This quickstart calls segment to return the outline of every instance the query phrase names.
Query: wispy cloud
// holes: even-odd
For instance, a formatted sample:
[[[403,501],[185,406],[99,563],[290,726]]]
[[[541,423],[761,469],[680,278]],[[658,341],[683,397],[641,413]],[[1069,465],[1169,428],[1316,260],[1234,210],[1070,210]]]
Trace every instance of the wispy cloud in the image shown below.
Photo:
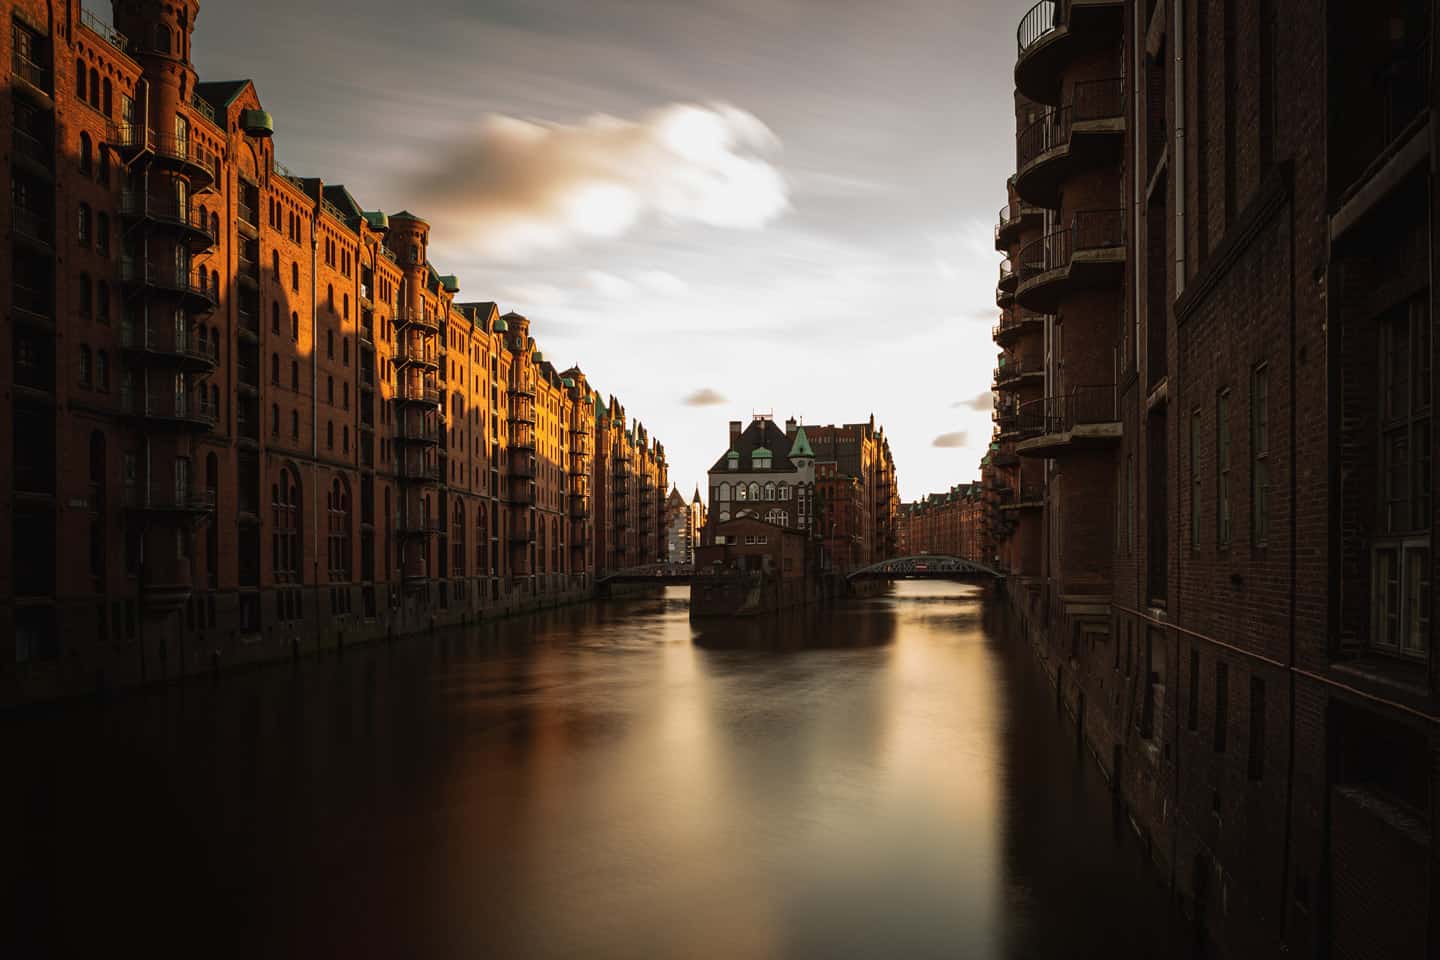
[[[539,251],[564,247],[581,238],[612,238],[626,234],[647,218],[739,229],[759,228],[781,214],[789,204],[787,182],[770,158],[779,150],[779,138],[753,114],[729,105],[671,104],[634,120],[599,114],[572,126],[497,115],[486,116],[469,138],[456,144],[422,180],[423,197],[453,244],[493,259],[524,260]]]
[[[585,273],[585,283],[591,290],[604,297],[615,300],[629,299],[633,291],[633,285],[628,281],[620,277],[605,271],[592,270]]]
[[[697,390],[683,398],[680,403],[689,406],[699,407],[720,405],[726,402],[726,397],[712,388],[706,387]]]
[[[639,283],[652,292],[666,296],[683,296],[689,292],[689,285],[683,280],[671,273],[661,270],[648,270],[643,272],[636,278]]]
[[[951,408],[962,408],[979,411],[987,411],[991,409],[994,401],[992,392],[987,390],[968,400],[955,401],[951,404]]]
[[[954,431],[945,433],[938,436],[932,441],[932,446],[939,448],[958,448],[966,446],[968,439],[968,433],[964,431]]]

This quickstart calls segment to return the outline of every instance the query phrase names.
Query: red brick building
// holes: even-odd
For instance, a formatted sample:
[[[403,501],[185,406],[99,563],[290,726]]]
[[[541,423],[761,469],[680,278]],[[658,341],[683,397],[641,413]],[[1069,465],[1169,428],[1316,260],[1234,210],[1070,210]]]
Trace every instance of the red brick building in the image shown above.
[[[904,556],[927,554],[953,556],[987,564],[993,563],[992,551],[988,549],[991,520],[991,507],[981,483],[958,484],[944,493],[929,495],[913,503],[902,504],[897,519],[897,555]]]
[[[1431,956],[1440,885],[1435,838],[1440,717],[1434,635],[1435,356],[1435,4],[1191,3],[1046,0],[1021,17],[1015,68],[1017,165],[995,238],[1014,271],[1001,266],[995,448],[990,452],[1001,540],[1009,597],[1072,713],[1196,927],[1219,956]]]
[[[14,653],[0,668],[0,703],[19,702],[283,656],[585,594],[597,569],[659,555],[661,495],[667,484],[663,448],[598,395],[577,369],[561,373],[540,353],[524,317],[500,314],[493,303],[459,303],[456,278],[439,274],[429,258],[430,227],[420,215],[365,210],[344,187],[289,173],[276,159],[271,118],[250,81],[201,82],[188,56],[197,3],[116,2],[113,27],[73,4],[20,0],[8,5],[11,32],[0,61],[11,81],[0,129],[12,189],[0,218],[7,248],[0,262],[0,307],[11,321],[0,348],[0,461],[10,479],[0,491],[0,629],[15,636]],[[627,524],[609,493],[627,499],[636,522]]]

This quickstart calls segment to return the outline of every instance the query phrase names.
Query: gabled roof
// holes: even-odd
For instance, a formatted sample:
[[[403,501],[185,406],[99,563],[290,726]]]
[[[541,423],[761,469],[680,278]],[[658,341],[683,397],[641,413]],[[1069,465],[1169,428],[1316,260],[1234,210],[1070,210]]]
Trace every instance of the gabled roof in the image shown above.
[[[421,223],[429,224],[424,218],[406,210],[390,215],[391,219],[406,219]]]
[[[807,436],[803,425],[797,427],[797,431],[791,446],[788,456],[792,458],[802,457],[814,459],[815,455]]]
[[[769,454],[771,458],[771,472],[792,472],[796,469],[787,456],[774,453],[773,451],[788,449],[788,440],[783,430],[770,419],[756,419],[741,433],[739,439],[712,465],[711,472],[728,473],[729,453],[737,453],[739,461],[738,472],[747,472],[753,469],[752,456],[758,452]]]
[[[223,112],[239,97],[247,87],[252,85],[253,81],[249,79],[238,80],[202,82],[195,85],[195,93],[219,111]]]

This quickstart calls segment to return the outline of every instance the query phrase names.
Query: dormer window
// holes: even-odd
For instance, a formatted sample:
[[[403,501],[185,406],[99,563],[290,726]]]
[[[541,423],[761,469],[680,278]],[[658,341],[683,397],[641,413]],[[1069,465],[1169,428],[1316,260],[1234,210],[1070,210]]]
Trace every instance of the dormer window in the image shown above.
[[[756,470],[770,470],[772,465],[771,455],[767,452],[757,451],[753,457],[753,468]]]
[[[739,466],[739,455],[737,451],[732,450],[727,453],[727,469],[731,471],[737,471]]]

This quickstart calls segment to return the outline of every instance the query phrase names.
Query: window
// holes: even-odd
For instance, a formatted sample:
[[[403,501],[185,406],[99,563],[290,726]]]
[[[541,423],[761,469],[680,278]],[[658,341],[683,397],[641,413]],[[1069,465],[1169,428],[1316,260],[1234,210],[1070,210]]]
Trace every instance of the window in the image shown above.
[[[328,498],[327,523],[330,579],[340,581],[348,580],[350,569],[350,513],[351,503],[348,485],[338,476],[333,482]]]
[[[333,377],[327,376],[327,403],[334,404],[334,382]]]
[[[327,332],[327,358],[333,360],[334,358],[334,333],[333,330]]]
[[[79,361],[79,380],[82,385],[88,387],[92,385],[92,365],[90,348],[86,345],[80,346]]]
[[[334,438],[333,421],[327,421],[326,437],[327,449],[332,450],[334,449]]]
[[[291,389],[298,392],[300,389],[300,382],[298,361],[291,360]]]
[[[78,298],[78,307],[81,318],[88,321],[93,319],[92,284],[88,273],[83,272],[79,275]]]
[[[738,483],[735,488],[735,499],[739,501],[746,501],[748,498],[748,487],[743,483]]]
[[[1198,729],[1200,684],[1200,657],[1198,649],[1192,646],[1190,653],[1190,661],[1187,706],[1187,729],[1193,732]]]
[[[1251,478],[1251,540],[1254,545],[1264,545],[1268,534],[1269,460],[1268,364],[1261,364],[1252,372],[1250,416],[1251,450],[1252,461]]]
[[[75,93],[77,98],[83,101],[86,97],[87,88],[86,84],[87,78],[87,72],[83,59],[77,58],[75,62],[75,68],[76,88]]]
[[[1263,779],[1265,755],[1265,684],[1262,678],[1252,677],[1250,683],[1248,765],[1248,776],[1250,780],[1257,781]]]
[[[292,439],[298,439],[300,434],[299,423],[299,416],[298,411],[292,409],[290,420],[290,430]]]
[[[1228,665],[1222,661],[1217,661],[1215,671],[1215,724],[1213,745],[1216,753],[1225,753],[1227,742],[1228,698]]]
[[[102,256],[108,258],[110,250],[110,227],[108,214],[102,212],[97,215],[96,236],[96,250]]]
[[[170,33],[168,29],[165,25],[157,25],[155,33],[155,51],[161,53],[170,53]]]
[[[278,301],[272,303],[272,318],[271,326],[272,334],[279,335],[280,331],[280,310]]]
[[[77,239],[80,246],[87,247],[91,244],[92,226],[92,214],[90,206],[82,202],[78,209],[77,232]]]
[[[272,435],[279,436],[280,430],[280,410],[277,404],[273,404],[271,414],[271,425]]]
[[[1392,311],[1381,323],[1379,386],[1379,452],[1380,490],[1372,563],[1372,645],[1379,649],[1419,659],[1428,656],[1431,606],[1430,536],[1433,475],[1431,445],[1431,319],[1423,296]]]
[[[1231,450],[1230,435],[1230,413],[1229,409],[1230,393],[1228,389],[1217,394],[1216,448],[1217,492],[1217,545],[1223,548],[1229,545],[1231,538],[1230,483]]]
[[[107,77],[102,80],[102,87],[101,108],[103,113],[108,117],[112,116],[113,98],[113,88],[112,81]]]
[[[1200,454],[1201,411],[1197,408],[1192,413],[1190,421],[1189,456],[1190,484],[1190,502],[1189,507],[1190,541],[1193,549],[1199,549],[1201,538],[1200,513],[1201,485],[1199,459]]]
[[[300,288],[299,283],[299,268],[297,262],[292,262],[291,283],[292,291],[298,292]]]
[[[300,542],[300,513],[301,505],[298,481],[288,468],[281,468],[276,482],[272,487],[272,566],[276,581],[293,581],[298,579],[301,547]]]
[[[82,132],[80,136],[79,157],[79,169],[82,174],[89,176],[92,172],[92,141],[88,132]]]
[[[106,351],[102,349],[97,352],[96,357],[96,365],[95,369],[97,390],[108,392],[109,388],[109,370],[108,355]]]
[[[292,312],[291,319],[291,336],[293,341],[298,342],[299,336],[299,323],[298,312]]]
[[[99,72],[92,67],[89,73],[89,95],[88,100],[89,104],[99,110],[101,101]]]
[[[717,489],[716,500],[722,502],[728,502],[731,498],[731,487],[729,483],[721,483]]]

